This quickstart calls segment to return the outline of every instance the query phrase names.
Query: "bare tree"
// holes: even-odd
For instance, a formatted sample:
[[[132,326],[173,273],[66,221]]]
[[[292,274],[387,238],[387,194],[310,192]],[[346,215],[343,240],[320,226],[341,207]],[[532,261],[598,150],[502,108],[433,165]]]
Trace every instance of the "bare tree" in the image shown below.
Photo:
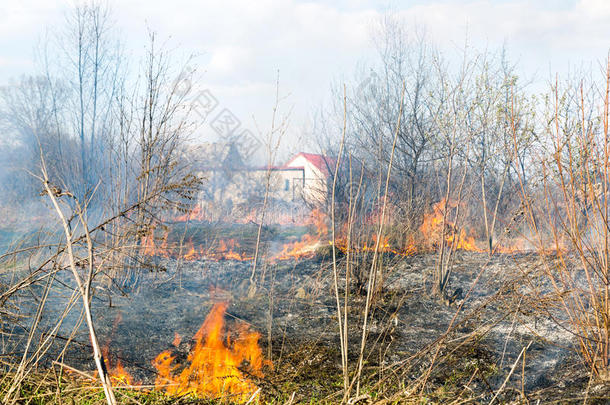
[[[103,165],[100,161],[108,140],[112,135],[113,106],[116,102],[123,67],[119,42],[113,35],[111,13],[107,5],[95,2],[76,4],[66,19],[65,29],[55,34],[55,41],[43,50],[42,60],[49,80],[59,80],[66,89],[66,97],[65,122],[71,127],[69,131],[77,135],[80,157],[78,167],[79,189],[73,188],[82,198],[96,185],[96,179]],[[60,54],[60,58],[50,56],[49,53]]]
[[[88,327],[94,358],[108,402],[114,402],[107,371],[95,333],[95,319],[88,308],[95,290],[137,279],[145,264],[140,250],[142,238],[154,230],[155,225],[178,210],[187,210],[202,183],[181,158],[184,144],[195,125],[190,118],[191,108],[181,82],[166,50],[157,47],[154,34],[150,34],[150,46],[140,74],[119,78],[117,61],[104,56],[108,14],[96,5],[92,4],[83,8],[76,7],[73,31],[76,35],[77,47],[73,76],[67,70],[59,80],[53,74],[65,60],[48,61],[43,77],[22,80],[19,85],[3,90],[2,117],[29,147],[31,152],[38,148],[38,160],[32,157],[25,168],[42,182],[44,196],[48,197],[64,237],[49,223],[46,240],[29,240],[27,247],[5,254],[3,258],[18,258],[28,253],[28,266],[15,268],[12,285],[2,291],[0,302],[16,298],[23,289],[43,284],[37,311],[29,327],[27,346],[11,387],[3,396],[8,401],[19,401],[18,394],[23,377],[45,356],[67,314],[80,296],[84,306],[83,317],[72,326],[74,335],[84,319]],[[40,322],[46,303],[46,297],[51,288],[71,288],[56,277],[64,271],[71,272],[75,284],[64,311],[59,313],[50,330],[43,331]],[[45,337],[38,342],[33,338],[38,332]]]
[[[437,134],[434,118],[439,108],[438,100],[431,98],[430,94],[438,84],[438,75],[433,71],[434,61],[440,58],[436,49],[426,37],[425,32],[411,32],[406,29],[402,20],[389,13],[383,18],[374,37],[379,55],[379,67],[370,71],[368,76],[359,78],[360,83],[351,99],[351,121],[354,128],[350,142],[361,153],[366,153],[360,158],[372,167],[379,167],[379,163],[387,165],[392,144],[392,140],[401,104],[401,87],[405,84],[405,94],[403,116],[398,132],[393,179],[390,189],[404,196],[400,202],[400,209],[405,215],[406,225],[412,228],[416,227],[423,208],[420,191],[425,192],[427,171],[433,157],[431,153]],[[377,177],[382,178],[384,174],[378,173]]]

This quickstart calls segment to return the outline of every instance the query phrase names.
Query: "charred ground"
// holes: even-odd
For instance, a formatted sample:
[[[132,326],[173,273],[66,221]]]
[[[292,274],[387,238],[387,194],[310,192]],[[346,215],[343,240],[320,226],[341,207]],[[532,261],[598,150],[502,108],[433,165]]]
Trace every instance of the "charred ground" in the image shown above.
[[[535,254],[497,255],[491,258],[482,253],[458,252],[451,287],[452,297],[441,301],[431,294],[435,254],[424,254],[405,257],[387,254],[381,258],[384,274],[383,288],[376,292],[369,320],[368,348],[363,371],[363,401],[390,399],[407,401],[416,396],[442,402],[448,398],[487,403],[498,393],[500,402],[543,400],[582,401],[586,391],[593,402],[603,403],[610,395],[607,386],[592,383],[575,355],[572,334],[558,327],[542,309],[531,304],[539,301],[530,285],[540,267],[540,257]],[[294,402],[337,402],[341,394],[341,356],[339,351],[335,301],[333,297],[331,263],[327,255],[320,253],[314,257],[292,261],[280,261],[264,267],[265,276],[256,294],[248,294],[251,263],[244,261],[203,259],[189,262],[167,258],[156,259],[166,271],[148,273],[130,294],[108,300],[100,293],[93,304],[100,340],[106,347],[110,369],[119,361],[140,385],[154,384],[156,371],[151,362],[162,351],[169,350],[176,356],[175,365],[184,364],[194,343],[193,336],[215,303],[229,302],[226,318],[228,334],[235,336],[239,324],[244,322],[261,334],[260,343],[266,356],[274,365],[264,367],[264,377],[250,376],[261,389],[263,400],[287,400],[294,393]],[[366,291],[353,283],[348,311],[350,361],[357,361]],[[86,335],[79,335],[63,361],[75,368],[90,371],[94,370]],[[430,381],[424,393],[409,392],[408,388],[425,377]],[[177,334],[182,338],[178,345],[172,344]],[[244,363],[241,370],[248,376],[248,364]],[[526,346],[525,362],[519,355]],[[367,264],[366,254],[357,259]]]

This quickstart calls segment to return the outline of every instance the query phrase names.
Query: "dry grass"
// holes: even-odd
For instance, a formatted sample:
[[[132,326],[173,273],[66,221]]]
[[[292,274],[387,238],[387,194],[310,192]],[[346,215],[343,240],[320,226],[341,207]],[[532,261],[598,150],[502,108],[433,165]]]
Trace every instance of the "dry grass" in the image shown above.
[[[549,144],[549,156],[539,160],[541,177],[542,199],[534,199],[535,192],[520,178],[523,204],[531,233],[542,260],[545,279],[550,291],[537,291],[541,303],[552,295],[554,303],[545,312],[559,324],[572,332],[577,343],[577,349],[584,362],[596,377],[602,380],[610,381],[610,156],[608,119],[609,115],[610,59],[603,83],[591,83],[586,89],[584,80],[574,87],[561,90],[557,81],[549,107],[550,123],[545,129]],[[513,117],[513,127],[515,151],[517,147],[517,126]],[[547,254],[549,248],[558,252],[557,256]]]

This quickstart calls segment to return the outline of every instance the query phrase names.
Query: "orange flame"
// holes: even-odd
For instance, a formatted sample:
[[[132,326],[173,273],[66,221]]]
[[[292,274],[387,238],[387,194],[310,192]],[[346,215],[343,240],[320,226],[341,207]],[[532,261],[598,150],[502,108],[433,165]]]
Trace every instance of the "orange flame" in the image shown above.
[[[201,221],[204,221],[209,219],[206,214],[206,213],[202,207],[201,204],[197,204],[193,209],[185,213],[174,218],[175,223],[176,222]]]
[[[188,250],[184,257],[185,260],[194,260],[198,258],[198,252],[196,252],[192,239],[189,239],[188,243],[187,241],[186,247]]]
[[[320,237],[305,234],[300,240],[284,244],[280,253],[274,256],[271,260],[282,260],[295,259],[312,256],[315,252],[316,248],[320,245]]]
[[[153,226],[141,239],[141,251],[142,255],[149,256],[156,256],[169,257],[169,251],[167,247],[169,232],[167,229],[164,234],[164,235],[161,239],[161,244],[157,247],[154,234],[155,229]]]
[[[218,243],[218,247],[214,251],[204,255],[205,257],[218,260],[231,260],[244,261],[251,260],[254,258],[243,253],[236,251],[240,249],[239,243],[234,239],[230,239],[226,240],[222,239]]]
[[[157,356],[152,363],[158,372],[155,387],[172,395],[181,395],[192,394],[199,397],[214,399],[223,396],[229,396],[232,401],[243,403],[247,401],[257,389],[256,385],[245,377],[240,369],[246,363],[251,374],[262,377],[262,369],[264,362],[261,349],[258,345],[259,333],[250,331],[245,324],[240,327],[237,339],[231,344],[229,337],[224,341],[224,317],[228,303],[216,303],[195,336],[195,345],[188,356],[188,363],[180,373],[175,372],[182,367],[172,364],[175,358],[170,351],[164,351]]]
[[[120,385],[133,385],[133,378],[124,368],[119,358],[115,367],[108,372],[110,376],[112,381]]]
[[[274,260],[282,260],[295,259],[313,256],[317,247],[319,247],[322,243],[322,239],[326,237],[328,233],[327,219],[325,214],[317,208],[312,210],[306,224],[314,226],[316,231],[315,235],[305,234],[300,240],[284,244],[281,251],[271,259]]]
[[[456,249],[471,251],[481,251],[476,245],[474,236],[468,235],[464,229],[458,229],[453,222],[450,221],[445,214],[449,210],[456,208],[458,204],[450,199],[448,203],[444,199],[433,205],[432,212],[424,215],[424,220],[420,228],[422,234],[425,242],[429,247],[438,248],[438,242],[440,237],[444,237],[446,244]],[[444,225],[442,219],[445,218]]]
[[[170,247],[168,241],[169,231],[166,231],[158,247],[155,241],[154,230],[143,236],[141,242],[141,253],[146,256],[169,257],[175,258],[180,257],[185,260],[190,261],[203,258],[215,260],[234,260],[245,261],[252,260],[253,257],[239,251],[240,245],[234,239],[222,240],[219,241],[216,248],[206,248],[202,245],[196,246],[191,237],[181,248],[179,243],[173,243]]]
[[[417,253],[418,249],[412,241],[408,242],[403,248],[398,248],[391,245],[387,236],[382,237],[379,241],[378,247],[377,244],[378,235],[373,234],[371,243],[365,241],[363,245],[353,244],[349,247],[349,251],[357,253],[360,252],[374,252],[377,246],[377,249],[378,253],[391,253],[397,256],[410,256]],[[346,238],[339,238],[336,242],[336,247],[346,254],[348,249]],[[332,245],[332,240],[328,243]]]
[[[110,376],[112,384],[121,385],[133,385],[133,379],[131,375],[125,370],[119,357],[117,360],[116,366],[112,367],[110,352],[110,341],[103,346],[101,347],[102,355],[108,370],[108,375]],[[112,337],[115,334],[118,327],[122,320],[122,316],[121,313],[118,313],[113,323],[111,334]],[[97,371],[93,374],[97,376]]]

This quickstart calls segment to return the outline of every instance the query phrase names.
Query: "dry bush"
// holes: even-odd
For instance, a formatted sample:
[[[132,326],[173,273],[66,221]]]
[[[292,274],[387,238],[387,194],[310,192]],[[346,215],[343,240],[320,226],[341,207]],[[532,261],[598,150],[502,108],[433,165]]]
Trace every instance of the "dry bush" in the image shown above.
[[[541,255],[546,283],[535,291],[541,303],[547,298],[552,298],[545,310],[556,322],[574,334],[579,354],[595,375],[608,380],[610,369],[610,249],[610,144],[608,122],[609,103],[610,67],[609,63],[602,80],[590,82],[581,79],[575,86],[556,81],[548,99],[545,122],[549,123],[541,128],[544,138],[540,141],[547,153],[540,153],[537,168],[540,174],[538,183],[525,183],[521,177],[522,204],[533,244]],[[516,144],[521,123],[513,117],[512,124]]]

